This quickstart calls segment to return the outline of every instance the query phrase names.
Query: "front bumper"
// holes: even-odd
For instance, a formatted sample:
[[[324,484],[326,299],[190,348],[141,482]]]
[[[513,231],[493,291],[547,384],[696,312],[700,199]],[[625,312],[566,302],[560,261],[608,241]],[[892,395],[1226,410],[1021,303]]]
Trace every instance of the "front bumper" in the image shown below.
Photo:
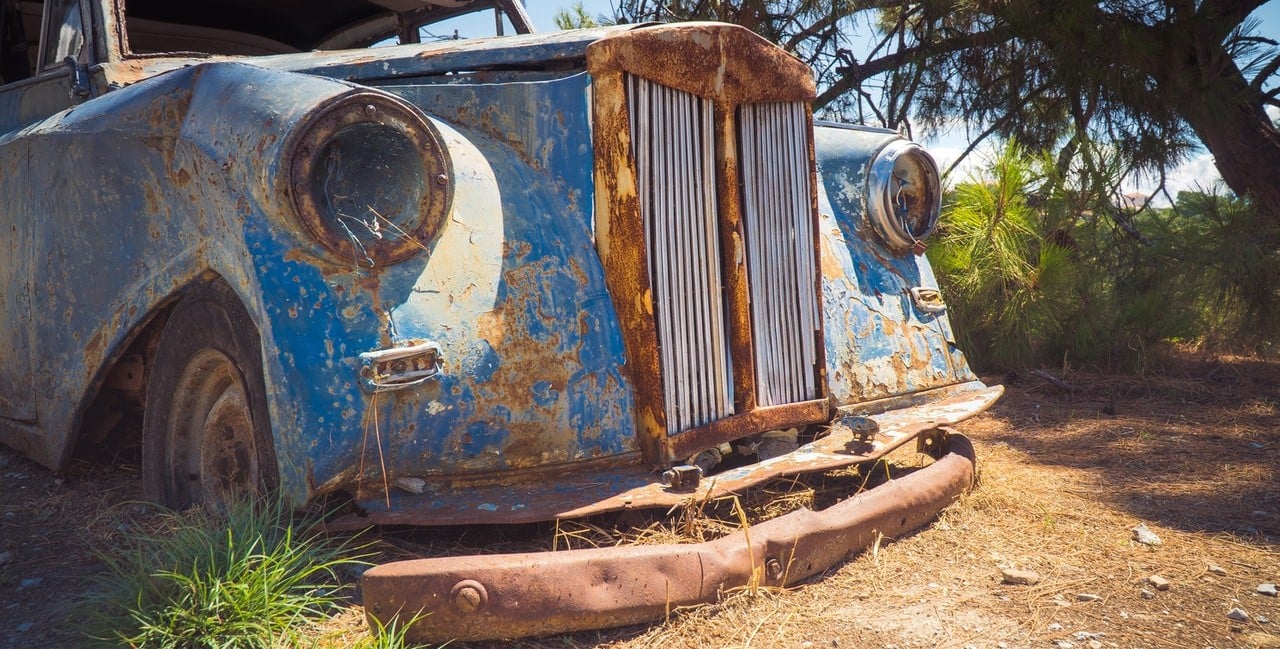
[[[371,525],[453,525],[522,523],[582,517],[613,511],[667,508],[689,501],[699,501],[741,491],[768,480],[871,462],[941,426],[954,425],[988,408],[1003,394],[1002,386],[987,386],[974,381],[841,409],[825,435],[787,454],[706,477],[695,490],[670,489],[661,483],[656,472],[637,457],[599,464],[588,462],[503,475],[483,475],[471,477],[438,477],[426,481],[420,494],[394,489],[388,494],[378,491],[357,497],[358,513],[346,514],[325,524],[330,530],[363,529]],[[874,421],[874,434],[857,430],[860,420]]]
[[[813,576],[853,553],[867,547],[880,535],[893,537],[924,525],[973,484],[975,473],[974,449],[966,437],[940,426],[944,434],[928,438],[943,444],[938,460],[925,468],[853,496],[819,512],[802,509],[713,541],[686,545],[633,546],[549,552],[435,558],[393,562],[367,570],[362,584],[366,613],[371,622],[404,624],[417,617],[406,633],[414,641],[429,641],[498,639],[626,625],[656,619],[678,607],[713,602],[729,589],[753,586],[785,586]]]

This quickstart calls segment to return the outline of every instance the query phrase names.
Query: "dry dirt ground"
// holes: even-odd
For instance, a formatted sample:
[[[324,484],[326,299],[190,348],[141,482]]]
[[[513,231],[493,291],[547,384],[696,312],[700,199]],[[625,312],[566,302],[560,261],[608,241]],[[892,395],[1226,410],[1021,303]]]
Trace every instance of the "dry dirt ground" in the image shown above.
[[[1007,385],[1007,395],[992,411],[961,426],[976,441],[981,483],[930,527],[862,554],[808,584],[791,590],[730,593],[723,604],[675,613],[671,619],[648,626],[523,641],[534,647],[594,646],[615,648],[730,647],[941,647],[1098,649],[1102,647],[1280,647],[1280,599],[1256,592],[1260,584],[1280,582],[1280,364],[1233,358],[1173,361],[1161,371],[1135,377],[1058,371],[1068,390],[1034,374],[987,378]],[[135,466],[126,461],[78,461],[56,476],[5,450],[0,453],[0,647],[75,647],[77,638],[67,630],[74,600],[102,565],[96,557],[151,513],[141,501]],[[318,637],[319,646],[340,646],[363,632],[358,606],[353,606]],[[1041,580],[1033,585],[1002,584],[1002,569],[1034,570]],[[1159,547],[1135,543],[1131,529],[1141,522],[1162,539]],[[1248,621],[1234,621],[1227,616],[1234,607],[1248,613]],[[1166,579],[1167,591],[1147,582],[1152,575]]]

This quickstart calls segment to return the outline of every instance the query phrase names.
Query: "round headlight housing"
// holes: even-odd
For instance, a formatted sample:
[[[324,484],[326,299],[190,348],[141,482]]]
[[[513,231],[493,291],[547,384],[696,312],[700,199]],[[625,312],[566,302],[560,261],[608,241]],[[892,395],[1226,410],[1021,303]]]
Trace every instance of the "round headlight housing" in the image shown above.
[[[437,132],[419,110],[401,100],[384,93],[361,91],[346,95],[318,111],[302,125],[291,151],[289,188],[297,217],[309,234],[340,258],[364,266],[397,263],[423,250],[439,231],[452,199],[451,162]]]
[[[891,250],[900,254],[909,251],[922,254],[925,246],[924,241],[936,228],[940,211],[942,194],[939,169],[933,158],[919,145],[903,140],[896,140],[883,147],[871,164],[867,187],[869,220]]]

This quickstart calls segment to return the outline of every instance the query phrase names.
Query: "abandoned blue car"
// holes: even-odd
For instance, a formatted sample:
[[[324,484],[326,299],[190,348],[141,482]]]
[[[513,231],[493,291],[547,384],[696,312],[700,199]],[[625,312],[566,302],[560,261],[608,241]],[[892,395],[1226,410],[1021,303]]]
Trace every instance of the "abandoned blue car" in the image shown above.
[[[802,62],[743,28],[720,24],[624,25],[536,35],[513,0],[218,0],[0,0],[0,224],[8,234],[0,281],[0,441],[57,470],[86,438],[137,445],[148,496],[173,508],[271,492],[299,505],[341,495],[354,505],[332,525],[521,523],[653,507],[735,492],[769,479],[868,462],[909,443],[939,459],[932,466],[818,512],[799,511],[714,543],[409,561],[377,566],[364,576],[365,609],[376,620],[420,616],[410,635],[426,639],[507,637],[638,621],[744,583],[786,584],[817,574],[879,533],[890,535],[922,525],[973,480],[973,450],[950,426],[989,407],[1001,392],[976,380],[955,341],[924,250],[941,208],[940,172],[925,150],[890,131],[814,121],[814,77]],[[424,39],[427,28],[475,11],[510,35],[460,40]]]

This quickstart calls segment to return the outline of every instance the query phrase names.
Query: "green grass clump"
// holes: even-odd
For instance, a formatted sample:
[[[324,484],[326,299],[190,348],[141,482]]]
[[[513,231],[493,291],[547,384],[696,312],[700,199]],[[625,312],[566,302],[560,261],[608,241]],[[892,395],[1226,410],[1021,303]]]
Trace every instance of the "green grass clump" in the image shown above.
[[[155,647],[160,648],[285,647],[305,644],[305,633],[313,621],[334,611],[345,593],[337,569],[362,563],[355,547],[319,537],[308,523],[295,523],[284,506],[234,506],[224,513],[200,509],[165,515],[160,532],[131,534],[122,548],[104,559],[109,569],[97,593],[89,597],[86,631],[90,639],[102,646]]]

